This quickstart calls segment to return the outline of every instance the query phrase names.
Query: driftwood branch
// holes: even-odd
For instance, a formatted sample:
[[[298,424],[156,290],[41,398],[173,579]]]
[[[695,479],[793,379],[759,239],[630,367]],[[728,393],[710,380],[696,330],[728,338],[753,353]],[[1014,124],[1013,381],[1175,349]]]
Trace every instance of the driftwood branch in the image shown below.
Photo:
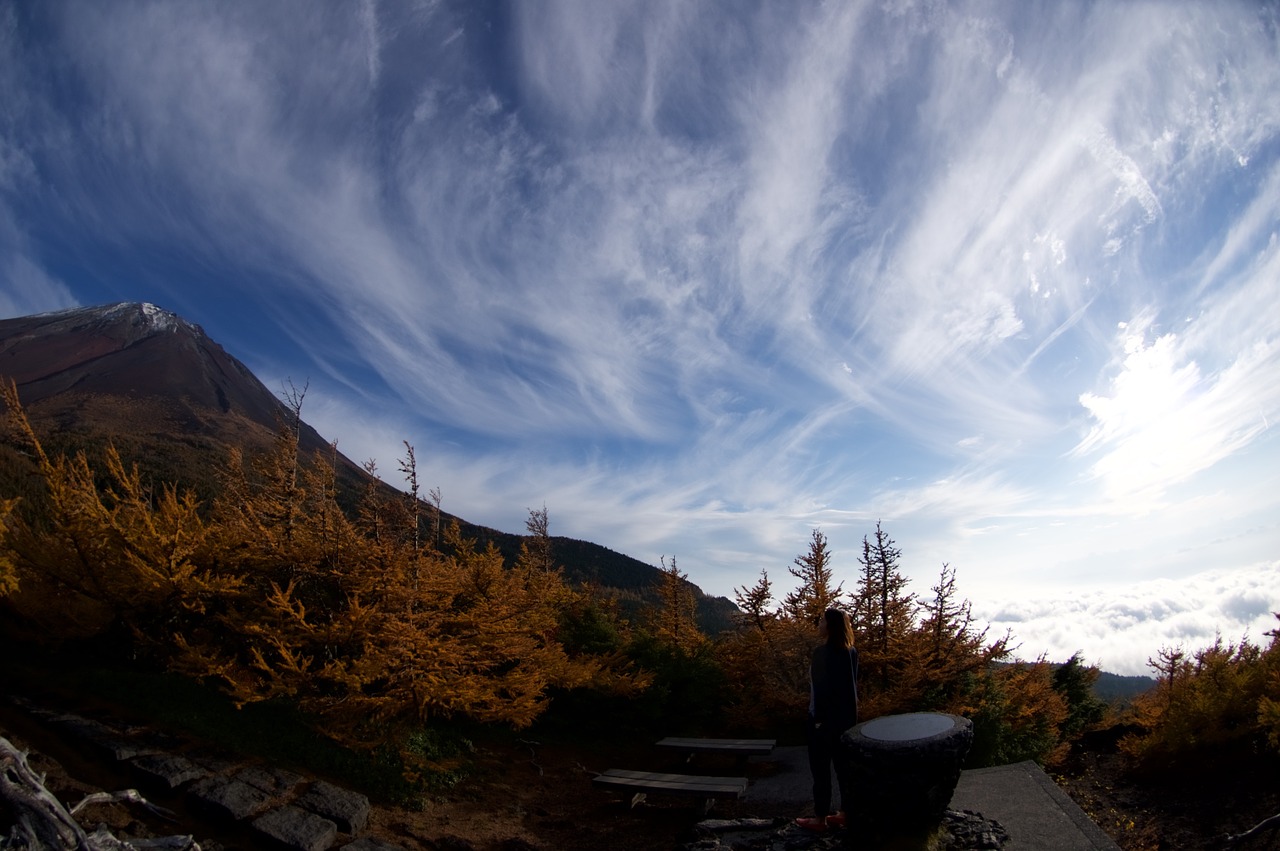
[[[177,836],[154,840],[119,840],[103,826],[88,834],[76,821],[73,815],[91,803],[122,801],[141,804],[159,815],[166,815],[167,811],[152,805],[134,790],[112,793],[101,792],[91,794],[69,810],[44,787],[45,778],[30,767],[25,753],[20,751],[5,738],[0,736],[0,802],[10,811],[13,822],[9,836],[0,836],[0,849],[29,849],[35,851],[131,851],[147,848],[164,848],[176,851],[200,851],[200,847],[191,836]]]
[[[176,821],[174,813],[166,808],[150,803],[136,789],[128,789],[118,792],[96,792],[88,795],[69,810],[70,815],[74,816],[82,809],[87,806],[98,803],[118,803],[123,802],[137,804],[145,808],[154,814],[169,821]]]
[[[540,777],[544,775],[544,770],[537,760],[537,756],[536,747],[540,746],[540,742],[522,739],[516,739],[517,743],[525,745],[529,749],[531,757],[529,761],[531,765],[535,767]]]
[[[1233,846],[1251,837],[1270,830],[1280,827],[1280,812],[1265,819],[1253,827],[1243,833],[1234,835],[1228,835],[1223,841],[1223,846],[1228,847]]]

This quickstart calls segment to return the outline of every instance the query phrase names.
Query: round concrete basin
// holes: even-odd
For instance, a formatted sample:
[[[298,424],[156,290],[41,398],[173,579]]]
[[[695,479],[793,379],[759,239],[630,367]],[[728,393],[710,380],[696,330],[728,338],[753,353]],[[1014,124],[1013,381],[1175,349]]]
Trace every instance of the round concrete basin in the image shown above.
[[[862,723],[846,731],[841,738],[841,757],[848,760],[857,809],[849,814],[854,829],[849,833],[874,842],[893,836],[917,835],[938,825],[951,799],[973,736],[973,722],[963,717],[941,713],[907,713],[876,718]]]
[[[888,742],[904,742],[928,739],[940,734],[947,733],[956,728],[957,716],[935,713],[910,713],[897,715],[883,716],[860,725],[862,735],[870,739]]]

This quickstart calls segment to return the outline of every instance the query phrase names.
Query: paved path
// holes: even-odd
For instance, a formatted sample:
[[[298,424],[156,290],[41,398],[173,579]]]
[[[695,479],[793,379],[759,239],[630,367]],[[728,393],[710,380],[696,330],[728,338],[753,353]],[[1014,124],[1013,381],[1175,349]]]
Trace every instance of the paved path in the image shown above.
[[[952,809],[968,809],[1000,822],[1010,834],[1007,850],[1032,849],[1039,851],[1120,851],[1118,847],[1036,763],[1027,761],[1003,766],[963,771],[951,804]]]
[[[1008,851],[1119,851],[1119,847],[1032,761],[1003,766],[963,771],[951,804],[953,810],[971,810],[1000,823],[1009,833]],[[753,757],[752,762],[767,770],[766,776],[757,776],[748,788],[745,802],[783,814],[807,814],[811,808],[811,784],[805,747],[779,747],[768,757]]]

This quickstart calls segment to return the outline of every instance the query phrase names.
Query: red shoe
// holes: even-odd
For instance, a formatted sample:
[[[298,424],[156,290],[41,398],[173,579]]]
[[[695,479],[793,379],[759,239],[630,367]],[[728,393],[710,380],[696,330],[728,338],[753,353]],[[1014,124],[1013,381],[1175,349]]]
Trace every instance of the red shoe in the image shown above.
[[[826,824],[830,827],[842,829],[846,827],[847,818],[845,812],[838,812],[826,817]]]
[[[822,818],[801,817],[795,819],[795,824],[802,828],[815,832],[824,832],[828,829],[826,819]]]

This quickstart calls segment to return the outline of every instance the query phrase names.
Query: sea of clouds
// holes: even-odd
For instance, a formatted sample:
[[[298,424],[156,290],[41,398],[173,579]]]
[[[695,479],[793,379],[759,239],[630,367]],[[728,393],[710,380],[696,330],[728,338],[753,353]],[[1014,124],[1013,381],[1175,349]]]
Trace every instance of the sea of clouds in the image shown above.
[[[1152,675],[1148,662],[1163,648],[1180,647],[1190,653],[1212,644],[1219,635],[1224,643],[1235,644],[1244,639],[1265,647],[1273,640],[1267,633],[1280,625],[1274,612],[1280,612],[1280,560],[1242,568],[1209,570],[1177,579],[1155,579],[1121,587],[1089,587],[1026,598],[974,601],[974,611],[979,620],[990,623],[992,637],[1011,630],[1018,644],[1017,657],[1031,660],[1043,653],[1052,661],[1062,661],[1079,650],[1085,661],[1117,674]]]

